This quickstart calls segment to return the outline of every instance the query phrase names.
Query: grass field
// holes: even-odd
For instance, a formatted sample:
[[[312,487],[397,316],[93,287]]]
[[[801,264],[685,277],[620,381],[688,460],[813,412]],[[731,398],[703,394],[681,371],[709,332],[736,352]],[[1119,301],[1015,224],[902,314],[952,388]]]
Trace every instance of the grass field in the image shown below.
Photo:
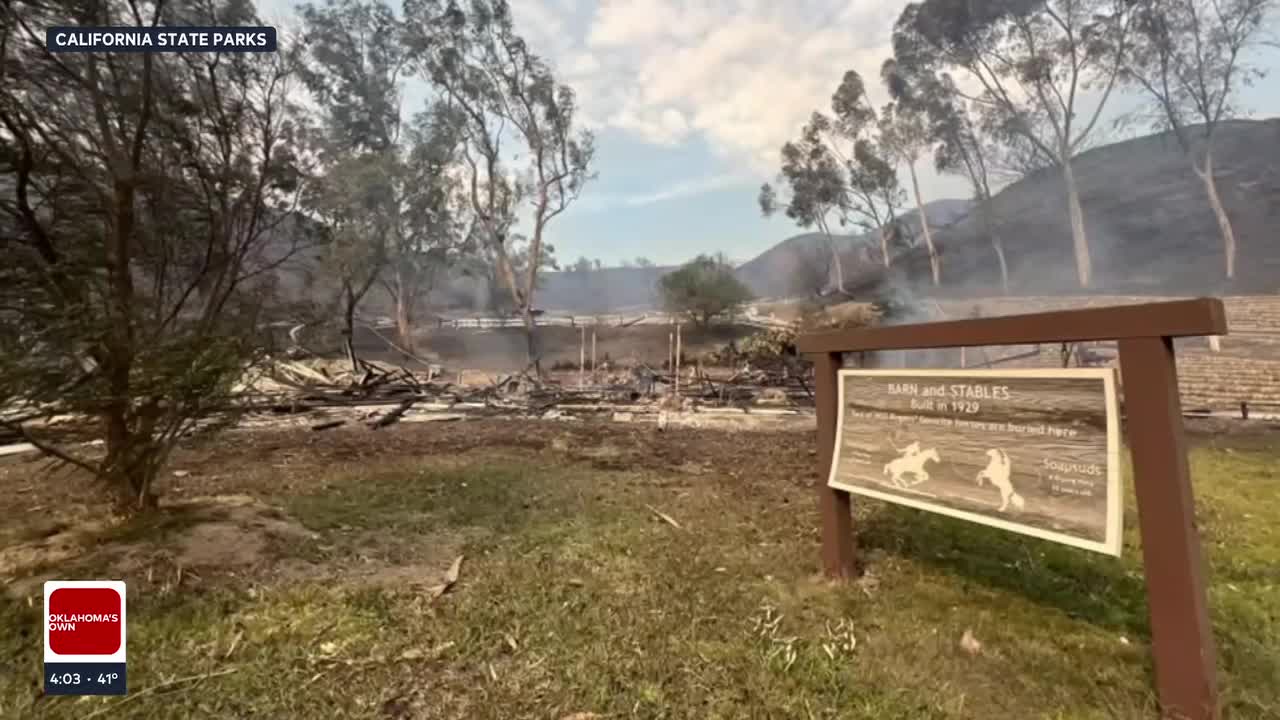
[[[238,520],[210,524],[206,504],[177,505],[163,516],[75,536],[71,552],[13,569],[0,625],[0,717],[89,718],[769,718],[1050,718],[1060,720],[1155,717],[1137,523],[1130,504],[1124,559],[1117,560],[870,501],[856,503],[858,538],[869,573],[857,582],[836,586],[816,577],[818,538],[812,495],[812,434],[662,433],[551,424],[461,423],[397,428],[370,446],[369,434],[288,435],[212,441],[179,454],[173,465],[191,473],[165,490],[172,501],[217,494],[239,496]],[[1200,519],[1210,570],[1212,615],[1218,638],[1226,718],[1280,718],[1280,448],[1257,442],[1249,448],[1200,446],[1193,455]],[[123,698],[50,698],[40,694],[40,575],[125,575],[129,581],[129,695]],[[37,523],[51,494],[24,464],[0,468],[5,516],[27,518],[0,537],[10,549],[62,531]],[[444,573],[462,556],[457,582],[437,598]],[[967,630],[979,646],[960,647]],[[235,553],[234,541],[259,537]]]

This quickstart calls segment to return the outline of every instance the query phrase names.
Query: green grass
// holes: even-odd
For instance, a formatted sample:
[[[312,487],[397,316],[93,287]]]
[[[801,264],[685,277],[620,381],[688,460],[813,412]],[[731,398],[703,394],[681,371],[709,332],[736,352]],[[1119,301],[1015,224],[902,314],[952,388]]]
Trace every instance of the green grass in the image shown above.
[[[502,457],[441,467],[431,460],[335,471],[313,493],[271,499],[322,536],[314,545],[276,549],[335,567],[335,577],[298,583],[211,583],[167,595],[130,595],[130,696],[120,699],[39,698],[39,608],[12,601],[1,611],[0,670],[0,717],[98,717],[548,718],[588,712],[611,718],[1044,718],[1058,720],[1154,717],[1146,613],[1135,516],[1128,517],[1124,559],[1117,560],[931,515],[874,503],[858,504],[859,543],[875,580],[839,587],[816,578],[817,530],[810,491],[798,488],[729,496],[711,478],[614,472]],[[1274,454],[1200,450],[1193,457],[1228,718],[1280,717],[1280,487]],[[466,555],[459,584],[433,604],[420,587],[401,591],[342,581],[338,570],[369,556],[387,563],[430,563],[442,573],[455,551]],[[966,628],[984,645],[975,657],[957,647]],[[649,505],[677,519],[680,530],[656,518]]]

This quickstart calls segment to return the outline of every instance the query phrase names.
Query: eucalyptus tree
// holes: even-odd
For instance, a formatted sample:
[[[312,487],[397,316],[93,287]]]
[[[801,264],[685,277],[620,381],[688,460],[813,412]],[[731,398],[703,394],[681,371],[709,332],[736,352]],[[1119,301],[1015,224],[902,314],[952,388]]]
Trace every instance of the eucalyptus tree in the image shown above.
[[[593,177],[594,139],[591,133],[577,126],[577,102],[573,89],[557,81],[551,67],[529,48],[514,26],[509,5],[505,0],[472,0],[467,3],[432,0],[405,0],[406,30],[416,66],[461,120],[460,151],[467,197],[479,241],[496,266],[497,274],[509,292],[526,327],[528,360],[540,370],[534,299],[539,273],[547,264],[544,258],[549,224],[568,209]],[[528,214],[532,227],[524,252],[528,257],[518,272],[513,259],[513,230],[520,214]]]
[[[781,167],[779,178],[782,190],[767,182],[761,188],[757,200],[766,218],[780,211],[802,228],[818,227],[831,258],[830,266],[834,270],[836,291],[844,293],[844,271],[840,250],[832,233],[830,222],[834,214],[838,220],[847,204],[847,180],[844,168],[829,145],[831,122],[825,115],[815,112],[802,130],[798,139],[785,143],[781,149]]]
[[[887,160],[891,138],[886,137],[869,102],[861,76],[855,70],[846,72],[832,97],[830,115],[814,111],[797,139],[784,144],[781,149],[780,189],[769,183],[763,184],[758,197],[760,206],[766,217],[781,210],[801,227],[817,227],[824,237],[831,255],[837,290],[844,293],[844,269],[840,251],[831,230],[832,216],[841,227],[854,226],[875,234],[879,242],[882,261],[887,268],[893,263],[891,245],[902,241],[902,231],[896,214],[904,199],[893,165]]]
[[[307,196],[308,209],[323,221],[327,231],[322,270],[337,287],[337,304],[341,307],[342,327],[354,371],[358,371],[352,344],[356,310],[383,273],[392,254],[391,239],[401,225],[403,174],[401,151],[401,85],[408,55],[398,38],[400,23],[391,7],[380,0],[326,0],[321,4],[305,4],[298,8],[303,24],[306,58],[302,76],[320,110],[318,124],[310,134],[313,154],[319,162]]]
[[[934,244],[917,173],[917,163],[920,157],[930,151],[935,141],[926,115],[921,108],[899,101],[887,103],[882,109],[878,120],[880,136],[889,156],[907,168],[922,233],[929,257],[932,281],[935,286],[941,285],[941,267],[939,255]],[[889,71],[892,63],[890,59],[882,68],[882,75]]]
[[[1009,292],[1008,264],[993,206],[991,155],[993,144],[991,138],[982,131],[980,120],[970,102],[964,99],[956,89],[951,76],[946,73],[936,73],[905,51],[882,65],[882,78],[896,104],[924,115],[927,120],[927,132],[933,143],[933,166],[939,173],[963,176],[969,183],[984,235],[990,243],[997,260],[1003,292]]]
[[[1093,275],[1088,238],[1072,159],[1089,141],[1124,70],[1134,6],[1130,0],[924,0],[906,6],[895,24],[893,40],[896,55],[907,54],[940,70],[948,69],[957,76],[953,87],[980,112],[984,130],[1026,142],[1060,169],[1063,178],[1079,285],[1090,286]]]
[[[870,102],[864,81],[856,71],[847,70],[832,97],[834,149],[847,171],[848,193],[844,207],[847,221],[877,236],[883,265],[889,269],[892,265],[892,247],[906,242],[905,229],[899,221],[898,211],[905,203],[905,194],[900,185],[896,169],[891,161],[895,139],[884,131],[892,126],[882,124]]]
[[[1134,35],[1123,71],[1123,80],[1145,93],[1151,111],[1148,115],[1157,129],[1170,130],[1202,185],[1221,234],[1226,278],[1235,277],[1237,245],[1232,223],[1218,191],[1214,163],[1214,143],[1223,121],[1238,115],[1237,92],[1261,76],[1263,71],[1248,62],[1246,54],[1252,44],[1261,40],[1267,13],[1274,8],[1274,0],[1139,0],[1135,16]]]

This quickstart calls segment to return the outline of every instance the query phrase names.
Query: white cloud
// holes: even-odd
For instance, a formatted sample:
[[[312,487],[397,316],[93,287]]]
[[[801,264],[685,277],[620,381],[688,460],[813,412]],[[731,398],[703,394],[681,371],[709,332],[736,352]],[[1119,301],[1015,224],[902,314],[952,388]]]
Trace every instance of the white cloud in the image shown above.
[[[642,207],[676,199],[691,197],[749,183],[751,179],[741,173],[722,173],[664,184],[660,190],[645,192],[622,194],[593,193],[584,195],[581,202],[585,210],[592,211],[603,211],[620,207]]]
[[[726,188],[742,183],[743,179],[739,174],[727,173],[679,182],[667,186],[662,190],[645,194],[639,194],[628,196],[623,200],[623,204],[634,207],[643,206],[678,198],[693,196]]]
[[[531,39],[540,52],[550,57],[566,81],[576,87],[586,123],[626,131],[645,141],[670,147],[699,135],[732,168],[759,176],[775,172],[780,144],[792,137],[814,109],[829,110],[830,98],[845,70],[852,68],[861,72],[873,88],[873,99],[884,100],[876,81],[880,62],[888,56],[891,27],[904,0],[796,0],[786,3],[764,0],[602,0],[592,8],[578,0],[576,16],[566,19],[564,0],[524,0],[516,8],[517,23],[529,22]]]

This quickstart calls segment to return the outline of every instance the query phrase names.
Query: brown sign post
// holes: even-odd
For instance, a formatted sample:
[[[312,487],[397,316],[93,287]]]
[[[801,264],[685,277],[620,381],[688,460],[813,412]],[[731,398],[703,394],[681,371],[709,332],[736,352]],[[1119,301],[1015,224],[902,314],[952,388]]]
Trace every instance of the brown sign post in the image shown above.
[[[1176,337],[1226,335],[1225,311],[1219,299],[1200,299],[807,334],[798,339],[797,348],[815,361],[821,522],[822,526],[822,562],[827,576],[846,579],[857,572],[849,493],[826,484],[837,447],[838,379],[844,353],[853,352],[1118,340],[1126,431],[1131,453],[1142,540],[1157,690],[1163,717],[1190,720],[1217,720],[1220,716],[1216,680],[1216,650],[1208,615],[1200,542],[1195,518],[1172,339]]]

